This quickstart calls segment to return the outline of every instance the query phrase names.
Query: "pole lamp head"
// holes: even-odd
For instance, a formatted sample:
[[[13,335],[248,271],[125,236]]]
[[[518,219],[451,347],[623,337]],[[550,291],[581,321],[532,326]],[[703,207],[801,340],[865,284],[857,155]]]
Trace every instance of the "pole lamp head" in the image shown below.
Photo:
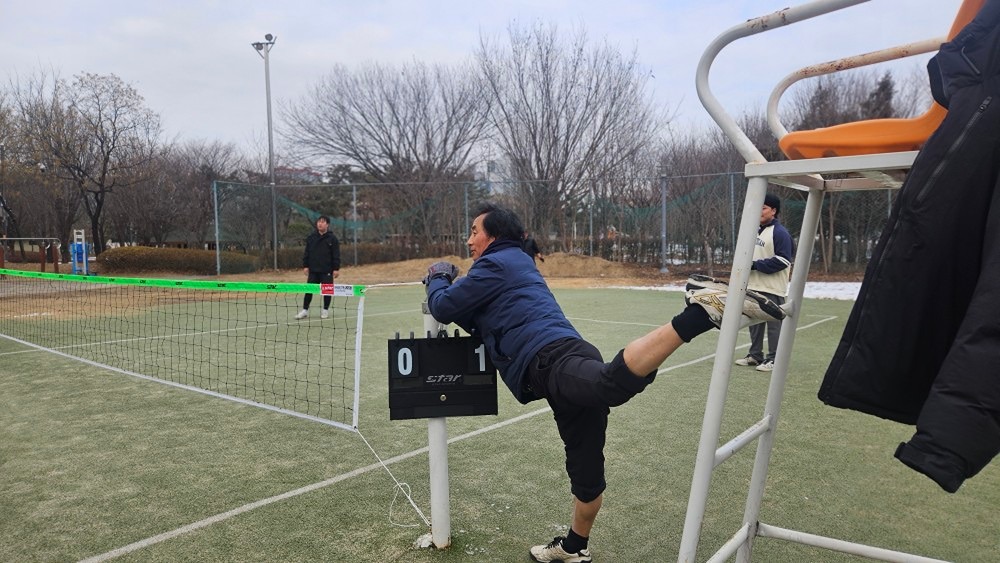
[[[269,33],[265,35],[265,40],[269,42],[272,42],[274,38],[275,37],[271,34]]]

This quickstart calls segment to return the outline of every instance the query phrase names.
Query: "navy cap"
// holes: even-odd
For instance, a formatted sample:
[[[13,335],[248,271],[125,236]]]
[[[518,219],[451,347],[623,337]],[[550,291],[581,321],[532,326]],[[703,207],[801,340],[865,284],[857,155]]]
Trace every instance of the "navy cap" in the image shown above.
[[[764,201],[764,205],[773,208],[776,212],[780,212],[781,200],[775,195],[770,193],[765,195]]]

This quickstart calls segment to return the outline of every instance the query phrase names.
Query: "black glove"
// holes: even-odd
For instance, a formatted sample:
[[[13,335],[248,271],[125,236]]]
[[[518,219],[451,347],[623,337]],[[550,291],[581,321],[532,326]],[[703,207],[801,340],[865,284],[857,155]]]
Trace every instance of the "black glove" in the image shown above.
[[[442,277],[446,278],[450,285],[459,274],[458,267],[448,262],[441,261],[433,264],[428,268],[427,276],[423,280],[423,282],[426,286],[432,278]]]

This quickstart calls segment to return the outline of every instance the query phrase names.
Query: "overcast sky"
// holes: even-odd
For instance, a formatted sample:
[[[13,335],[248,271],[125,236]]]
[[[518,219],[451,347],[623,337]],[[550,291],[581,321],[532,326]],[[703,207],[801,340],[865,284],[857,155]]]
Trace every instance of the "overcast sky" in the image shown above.
[[[593,40],[606,40],[627,52],[636,49],[659,104],[679,111],[677,125],[707,126],[710,121],[697,98],[694,85],[695,68],[706,46],[723,31],[748,19],[802,3],[783,0],[493,0],[485,3],[472,0],[231,0],[0,0],[0,35],[5,40],[0,63],[7,80],[44,70],[68,79],[81,72],[117,75],[144,95],[147,106],[161,115],[168,138],[217,140],[265,147],[267,126],[263,61],[249,44],[270,33],[278,37],[270,56],[272,101],[278,128],[278,103],[297,100],[336,64],[403,63],[417,60],[429,63],[455,63],[469,60],[482,35],[503,38],[510,21],[554,23],[568,34],[582,27]],[[873,0],[839,12],[738,41],[721,54],[712,72],[712,89],[733,115],[752,105],[762,108],[775,82],[801,66],[945,34],[961,0]],[[906,63],[904,70],[923,66],[927,58]]]

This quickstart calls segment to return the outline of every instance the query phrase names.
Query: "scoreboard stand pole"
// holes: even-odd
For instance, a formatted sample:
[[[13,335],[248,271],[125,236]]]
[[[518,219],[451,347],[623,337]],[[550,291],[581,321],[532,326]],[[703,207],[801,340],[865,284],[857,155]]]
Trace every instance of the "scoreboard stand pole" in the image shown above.
[[[431,537],[433,545],[439,549],[448,548],[451,543],[450,520],[450,506],[447,421],[446,417],[428,418],[428,434],[431,512]],[[431,338],[435,338],[447,327],[440,323],[429,313],[426,301],[422,306],[424,316],[424,330]]]
[[[488,356],[484,341],[475,335],[460,336],[457,328],[450,338],[443,325],[433,318],[423,303],[425,337],[400,338],[399,333],[388,341],[389,420],[428,419],[428,444],[431,509],[431,533],[422,535],[416,542],[419,547],[448,548],[451,544],[447,417],[497,415],[497,369]]]

